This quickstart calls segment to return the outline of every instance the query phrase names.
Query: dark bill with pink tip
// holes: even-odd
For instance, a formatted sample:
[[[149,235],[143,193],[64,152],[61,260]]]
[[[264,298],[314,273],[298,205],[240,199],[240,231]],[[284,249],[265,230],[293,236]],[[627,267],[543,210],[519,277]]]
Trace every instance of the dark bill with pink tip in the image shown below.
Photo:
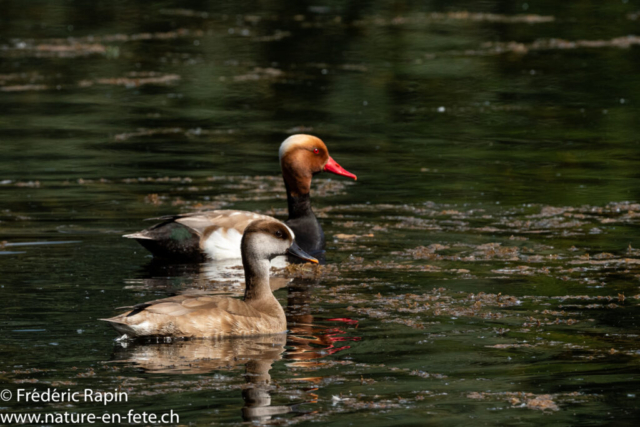
[[[301,249],[295,241],[294,241],[287,251],[288,254],[295,256],[303,260],[308,261],[312,263],[319,263],[319,261],[315,258],[309,255]]]

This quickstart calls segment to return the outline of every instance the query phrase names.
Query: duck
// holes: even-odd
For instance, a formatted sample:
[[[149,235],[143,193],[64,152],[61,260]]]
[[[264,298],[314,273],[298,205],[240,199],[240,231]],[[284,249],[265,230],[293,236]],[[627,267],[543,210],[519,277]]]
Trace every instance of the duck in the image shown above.
[[[273,294],[269,283],[270,260],[286,253],[312,263],[318,263],[317,259],[307,254],[296,244],[294,232],[285,224],[275,219],[260,219],[249,224],[245,230],[241,241],[242,261],[245,274],[246,289],[242,300],[228,297],[200,295],[179,295],[135,305],[129,311],[114,317],[100,320],[106,321],[120,333],[130,338],[153,337],[182,338],[219,338],[266,335],[282,333],[287,331],[287,323],[284,310]]]
[[[240,243],[245,229],[252,221],[274,219],[269,216],[241,210],[214,210],[184,214],[151,218],[160,222],[147,229],[122,237],[134,239],[153,254],[156,258],[186,262],[201,262],[209,260],[228,260],[241,258]],[[288,219],[284,222],[296,233],[296,243],[305,251],[315,256],[321,255],[326,244],[323,230],[311,207],[310,191],[312,176],[322,172],[327,172],[357,180],[356,175],[344,169],[329,154],[328,148],[320,138],[310,135],[298,134],[290,136],[281,143],[279,150],[279,159],[287,195]]]

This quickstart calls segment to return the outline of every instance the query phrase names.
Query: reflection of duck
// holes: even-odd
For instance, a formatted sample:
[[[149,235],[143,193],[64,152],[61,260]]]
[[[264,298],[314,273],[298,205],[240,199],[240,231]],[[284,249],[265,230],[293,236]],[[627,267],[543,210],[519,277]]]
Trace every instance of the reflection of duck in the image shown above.
[[[228,368],[253,361],[267,362],[269,367],[273,361],[280,360],[286,341],[286,334],[276,334],[256,337],[247,337],[213,340],[207,339],[177,340],[170,343],[164,342],[157,343],[151,342],[124,342],[118,347],[114,356],[117,361],[123,361],[135,363],[139,367],[151,373],[190,374],[204,374],[214,370]],[[253,375],[256,378],[268,379],[268,368],[265,376]]]
[[[271,406],[271,396],[273,389],[270,372],[273,362],[284,358],[290,370],[306,372],[310,368],[316,368],[326,364],[319,359],[351,348],[347,345],[335,345],[343,341],[360,341],[359,337],[345,336],[344,328],[328,328],[315,324],[309,303],[314,288],[320,280],[294,279],[289,289],[286,312],[289,334],[281,334],[214,340],[177,340],[170,343],[162,342],[158,343],[122,342],[114,357],[117,361],[132,362],[149,372],[167,374],[205,374],[215,370],[228,369],[240,364],[245,364],[246,385],[242,390],[243,401],[242,416],[244,420],[266,422],[276,415],[300,411],[299,403],[312,404],[318,401],[317,391],[323,377],[294,374],[288,380],[304,384],[301,389],[305,392],[304,402],[298,402],[290,406]],[[199,266],[189,269],[184,266],[165,264],[167,268],[149,270],[155,275],[172,275],[176,279],[185,275],[193,276],[196,282],[205,281],[208,273]],[[344,321],[349,319],[327,319]],[[285,344],[288,350],[283,354]],[[356,321],[345,321],[350,324]]]
[[[174,260],[178,259],[196,261],[207,259],[221,259],[240,258],[240,242],[244,229],[254,220],[272,218],[267,216],[239,210],[217,210],[172,216],[161,217],[162,222],[148,229],[124,237],[136,239],[139,243],[158,257]],[[293,135],[282,143],[279,152],[280,161],[287,194],[289,218],[286,223],[296,233],[296,241],[304,250],[313,254],[323,250],[325,244],[323,231],[311,208],[310,195],[311,176],[324,171],[356,179],[355,175],[347,171],[331,158],[325,144],[318,138],[308,135]]]
[[[283,308],[274,296],[270,288],[269,276],[270,258],[287,253],[312,262],[318,261],[302,251],[294,241],[294,234],[287,226],[274,219],[256,221],[249,225],[245,231],[241,245],[246,284],[244,300],[212,296],[184,295],[153,301],[137,305],[130,311],[115,317],[106,319],[116,330],[131,337],[152,336],[191,337],[218,337],[241,336],[281,333],[286,331],[286,318]]]
[[[259,420],[264,422],[269,419],[274,415],[287,413],[292,411],[292,407],[288,406],[271,406],[271,396],[269,392],[269,386],[271,381],[271,377],[269,373],[273,362],[269,362],[253,359],[245,365],[245,372],[247,384],[251,385],[242,390],[242,397],[245,403],[242,409],[242,415],[245,420]],[[286,336],[280,336],[284,338],[286,342]]]
[[[132,363],[148,372],[167,374],[202,374],[221,369],[228,369],[241,364],[245,364],[245,376],[247,385],[242,389],[242,396],[245,403],[242,411],[243,419],[250,420],[268,421],[274,415],[292,412],[291,406],[271,406],[270,385],[271,381],[270,370],[274,362],[281,359],[286,341],[286,335],[278,334],[258,337],[214,340],[182,340],[171,343],[135,343],[118,348],[114,356],[116,361]]]
[[[349,347],[333,348],[333,341],[336,334],[343,332],[336,329],[327,330],[309,325],[305,325],[298,331],[305,336],[279,334],[254,337],[241,337],[213,340],[192,339],[169,342],[123,342],[117,346],[113,358],[115,362],[132,363],[149,373],[190,375],[195,374],[204,374],[217,370],[228,370],[244,363],[246,385],[242,389],[242,397],[244,401],[242,416],[244,420],[266,422],[274,415],[298,412],[297,407],[302,401],[290,406],[271,406],[271,394],[273,390],[270,373],[273,363],[283,358],[295,362],[288,365],[302,368],[315,366],[323,364],[311,359],[319,359]],[[318,396],[314,393],[319,388],[315,385],[310,388],[305,388],[308,396],[304,403],[317,403]],[[323,379],[319,377],[295,377],[290,380],[318,383]],[[284,353],[285,345],[293,347]],[[322,346],[327,346],[324,352]]]

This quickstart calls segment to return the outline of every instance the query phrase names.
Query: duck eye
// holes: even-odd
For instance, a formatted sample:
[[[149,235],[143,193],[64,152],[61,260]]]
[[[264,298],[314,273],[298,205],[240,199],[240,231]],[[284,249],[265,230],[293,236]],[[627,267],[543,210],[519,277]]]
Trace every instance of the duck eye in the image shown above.
[[[314,148],[313,150],[314,154],[319,154],[319,150],[318,148]]]

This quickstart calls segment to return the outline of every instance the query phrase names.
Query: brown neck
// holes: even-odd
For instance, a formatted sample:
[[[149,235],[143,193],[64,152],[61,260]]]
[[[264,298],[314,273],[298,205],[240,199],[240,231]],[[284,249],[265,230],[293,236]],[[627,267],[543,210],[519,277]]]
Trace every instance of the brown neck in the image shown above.
[[[288,196],[298,197],[302,195],[309,194],[310,190],[312,175],[308,170],[306,173],[296,170],[287,164],[282,164],[282,172]]]
[[[258,301],[268,301],[275,298],[270,288],[269,276],[270,264],[269,260],[265,259],[260,260],[250,256],[246,256],[243,252],[243,265],[245,273],[246,288],[244,298],[245,302],[252,304]]]
[[[311,172],[301,173],[288,166],[283,163],[282,170],[287,196],[289,219],[293,219],[310,215],[313,215],[310,202],[310,189],[312,176]]]

